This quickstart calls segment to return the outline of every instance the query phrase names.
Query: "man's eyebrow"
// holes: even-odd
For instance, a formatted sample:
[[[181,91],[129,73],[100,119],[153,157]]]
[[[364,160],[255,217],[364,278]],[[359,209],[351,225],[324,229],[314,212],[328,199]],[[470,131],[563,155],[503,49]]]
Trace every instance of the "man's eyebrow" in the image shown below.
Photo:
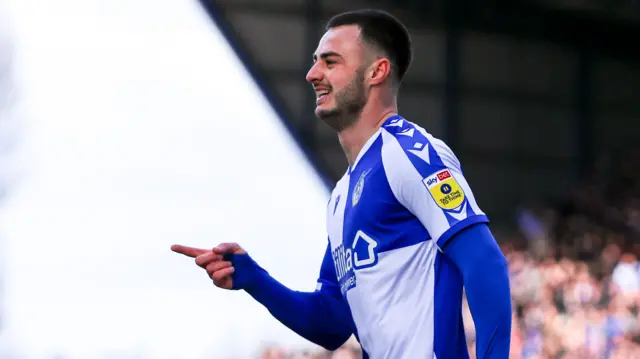
[[[324,52],[319,55],[314,54],[313,56],[313,60],[316,61],[317,61],[318,58],[325,59],[329,57],[334,57],[332,56],[340,57],[340,54],[336,52],[332,51],[327,51],[329,52]]]

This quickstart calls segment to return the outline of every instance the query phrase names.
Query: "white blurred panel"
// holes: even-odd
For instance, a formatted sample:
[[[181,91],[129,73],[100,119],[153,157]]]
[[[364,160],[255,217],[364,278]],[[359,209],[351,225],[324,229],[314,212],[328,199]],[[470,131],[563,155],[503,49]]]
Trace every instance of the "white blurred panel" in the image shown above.
[[[145,358],[223,358],[252,355],[263,341],[276,341],[291,345],[308,345],[275,320],[245,293],[214,289],[206,275],[189,259],[171,253],[170,244],[179,243],[209,248],[223,241],[238,241],[274,276],[294,289],[313,290],[325,247],[324,213],[327,197],[326,189],[313,172],[225,42],[195,1],[111,0],[7,0],[14,28],[15,76],[20,95],[16,111],[27,126],[18,155],[28,174],[0,207],[0,227],[8,240],[3,257],[8,258],[6,288],[7,327],[2,341],[27,358],[50,358],[57,353],[67,358],[105,358],[107,354],[140,355]]]

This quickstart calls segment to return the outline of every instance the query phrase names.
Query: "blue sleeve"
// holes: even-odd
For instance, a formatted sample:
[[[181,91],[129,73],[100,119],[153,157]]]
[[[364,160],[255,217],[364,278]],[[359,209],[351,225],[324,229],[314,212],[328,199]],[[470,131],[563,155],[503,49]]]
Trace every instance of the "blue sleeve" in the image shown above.
[[[476,351],[478,359],[509,359],[512,313],[509,278],[506,260],[487,225],[482,223],[469,227],[454,235],[444,248],[444,252],[456,265],[462,275],[467,298],[476,329]]]
[[[316,292],[303,292],[291,290],[273,278],[248,255],[232,255],[230,259],[236,270],[233,275],[233,289],[243,289],[260,303],[266,307],[275,318],[290,329],[306,339],[329,350],[335,350],[346,342],[353,333],[351,315],[348,305],[342,296],[338,285],[330,249],[328,245],[322,264]]]

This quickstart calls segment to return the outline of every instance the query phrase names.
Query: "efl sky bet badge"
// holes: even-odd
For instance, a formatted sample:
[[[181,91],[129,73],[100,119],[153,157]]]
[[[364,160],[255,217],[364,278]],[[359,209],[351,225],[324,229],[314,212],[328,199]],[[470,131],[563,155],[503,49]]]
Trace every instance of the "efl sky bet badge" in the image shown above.
[[[460,206],[464,201],[465,196],[461,187],[448,169],[444,169],[433,174],[424,179],[423,182],[440,208],[447,210],[451,210]]]

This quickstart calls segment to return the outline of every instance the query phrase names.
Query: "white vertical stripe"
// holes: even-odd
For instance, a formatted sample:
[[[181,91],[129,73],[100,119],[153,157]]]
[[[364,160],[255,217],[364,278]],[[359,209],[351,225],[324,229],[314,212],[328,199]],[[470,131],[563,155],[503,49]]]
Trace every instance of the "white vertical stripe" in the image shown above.
[[[383,138],[382,157],[382,161],[391,189],[398,201],[416,216],[420,220],[435,241],[450,227],[443,211],[437,204],[422,182],[423,177],[415,168],[397,140],[392,134],[384,130],[382,133]]]
[[[357,287],[349,291],[347,295],[355,322],[358,327],[360,342],[372,359],[432,359],[434,342],[435,313],[434,306],[436,248],[434,242],[426,241],[415,245],[384,252],[379,254],[379,263],[375,266],[363,269],[357,271],[358,280]]]
[[[331,201],[327,209],[327,231],[330,241],[332,250],[341,245],[343,241],[343,233],[345,208],[348,198],[349,181],[350,177],[347,172],[338,182],[335,187],[331,197]],[[335,200],[339,195],[340,197],[336,208]]]

